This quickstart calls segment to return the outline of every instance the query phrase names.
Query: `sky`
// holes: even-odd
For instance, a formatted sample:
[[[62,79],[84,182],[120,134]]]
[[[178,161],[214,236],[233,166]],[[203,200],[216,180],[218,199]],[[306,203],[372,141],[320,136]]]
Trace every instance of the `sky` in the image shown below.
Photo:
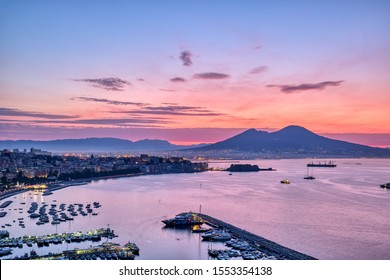
[[[0,140],[32,139],[37,140],[96,137],[115,137],[134,141],[142,139],[163,139],[178,144],[211,143],[225,139],[250,128],[269,131],[275,131],[289,125],[300,125],[316,133],[330,137],[368,145],[390,147],[390,0],[290,1],[273,0],[221,1],[215,0],[163,1],[137,0],[123,1],[86,1],[0,0]]]

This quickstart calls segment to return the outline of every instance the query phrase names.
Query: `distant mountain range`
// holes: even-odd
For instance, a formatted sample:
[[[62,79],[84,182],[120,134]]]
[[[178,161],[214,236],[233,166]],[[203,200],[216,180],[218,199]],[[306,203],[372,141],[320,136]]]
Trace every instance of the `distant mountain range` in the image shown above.
[[[114,152],[137,151],[161,151],[176,150],[200,147],[207,144],[203,144],[188,146],[174,145],[167,141],[163,140],[150,140],[148,139],[136,141],[135,142],[128,140],[113,138],[87,138],[83,139],[68,139],[44,141],[24,140],[15,140],[17,141],[8,140],[0,141],[0,149],[18,149],[20,150],[34,148],[52,152]]]
[[[239,154],[241,153],[247,155],[251,153],[263,157],[304,157],[390,157],[390,152],[388,149],[378,148],[327,138],[316,134],[303,127],[297,126],[289,126],[272,133],[250,129],[240,134],[220,142],[195,149],[193,151],[213,153],[212,152],[222,152],[221,151]]]
[[[132,141],[114,138],[99,138],[71,139],[44,141],[20,140],[13,141],[7,140],[0,141],[0,149],[29,149],[32,147],[52,152],[115,152],[138,151],[154,152],[163,151],[174,151],[177,156],[203,156],[211,158],[280,158],[325,157],[390,157],[390,149],[378,148],[327,138],[316,134],[300,126],[289,126],[272,133],[250,129],[240,134],[222,141],[212,144],[204,144],[189,146],[174,145],[164,140],[142,140],[134,142]]]

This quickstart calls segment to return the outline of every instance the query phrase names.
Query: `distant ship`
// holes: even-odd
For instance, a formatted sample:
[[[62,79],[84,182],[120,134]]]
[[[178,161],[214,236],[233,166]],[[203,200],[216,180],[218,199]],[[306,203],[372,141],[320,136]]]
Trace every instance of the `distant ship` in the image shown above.
[[[312,169],[312,173],[310,176],[309,173],[309,167],[307,167],[307,173],[304,178],[304,179],[308,180],[312,180],[317,179],[313,176],[313,171]]]
[[[390,183],[385,183],[387,184],[381,184],[380,187],[386,189],[390,189]]]
[[[320,163],[322,162],[315,163],[311,162],[313,163],[309,163],[308,162],[307,167],[335,167],[337,166],[334,162],[330,161],[327,163],[328,162]]]
[[[189,212],[191,213],[182,213],[175,216],[175,218],[173,218],[161,221],[165,224],[165,225],[169,227],[180,226],[186,226],[199,225],[203,223],[202,219],[197,215],[194,213]]]

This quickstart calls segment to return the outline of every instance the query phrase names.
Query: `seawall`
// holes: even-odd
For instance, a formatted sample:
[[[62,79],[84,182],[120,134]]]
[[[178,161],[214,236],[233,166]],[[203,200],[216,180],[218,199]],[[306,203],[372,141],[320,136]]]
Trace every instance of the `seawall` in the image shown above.
[[[278,259],[297,260],[315,260],[316,258],[310,256],[299,252],[281,245],[269,240],[254,234],[222,221],[207,215],[199,213],[196,214],[201,217],[205,223],[213,227],[222,227],[230,231],[230,232],[234,237],[245,240],[249,243],[254,247],[263,252],[274,256]]]

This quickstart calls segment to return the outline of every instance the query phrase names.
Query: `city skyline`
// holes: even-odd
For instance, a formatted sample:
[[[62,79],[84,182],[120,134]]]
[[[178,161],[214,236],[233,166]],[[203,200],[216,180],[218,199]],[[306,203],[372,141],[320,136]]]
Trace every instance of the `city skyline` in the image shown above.
[[[37,140],[96,137],[113,137],[132,140],[148,139],[162,139],[177,144],[211,143],[223,140],[250,128],[273,131],[292,124],[301,125],[321,135],[373,146],[390,146],[390,130],[388,106],[390,102],[389,88],[390,3],[379,1],[293,1],[273,1],[269,3],[261,1],[230,2],[214,1],[171,1],[167,2],[147,1],[68,1],[64,2],[38,1],[2,1],[0,12],[0,93],[2,101],[0,112],[0,140],[32,139]]]

